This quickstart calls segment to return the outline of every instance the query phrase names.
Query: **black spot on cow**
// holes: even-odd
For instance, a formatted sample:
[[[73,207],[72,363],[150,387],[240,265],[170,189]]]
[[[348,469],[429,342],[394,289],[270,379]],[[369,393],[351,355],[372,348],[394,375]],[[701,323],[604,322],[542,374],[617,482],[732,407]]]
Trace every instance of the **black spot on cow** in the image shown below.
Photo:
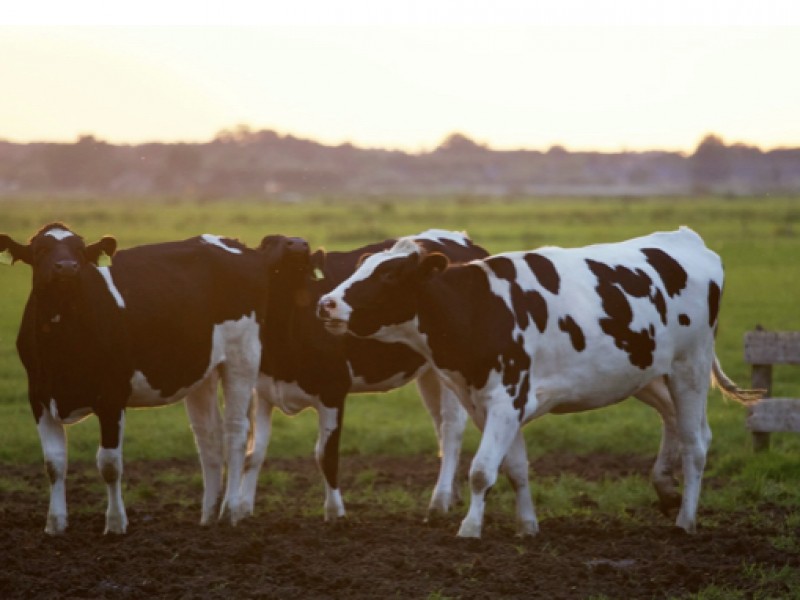
[[[678,317],[678,321],[681,326],[687,327],[691,325],[691,321],[688,315],[684,314],[680,314]]]
[[[506,257],[496,256],[485,260],[485,263],[497,277],[507,280],[509,283],[514,284],[516,277],[516,269],[512,260]]]
[[[656,288],[654,293],[651,299],[654,305],[660,316],[662,322],[665,326],[667,323],[667,308],[665,299],[663,294],[660,288]]]
[[[713,281],[709,281],[708,294],[709,320],[709,326],[713,327],[717,320],[718,313],[721,294],[721,290],[718,284],[712,280]]]
[[[516,281],[517,271],[512,260],[506,257],[493,257],[484,261],[496,276],[507,281],[509,285],[509,292],[513,311],[517,322],[522,330],[526,329],[532,320],[540,332],[544,332],[547,324],[548,311],[546,302],[543,296],[536,290],[523,290]]]
[[[530,391],[530,371],[525,371],[522,380],[513,403],[513,405],[519,412],[519,419],[521,423],[524,418],[524,411]]]
[[[569,335],[572,345],[577,352],[582,352],[586,346],[585,336],[581,328],[569,314],[567,316],[560,319],[558,323],[560,329]]]
[[[597,278],[598,282],[596,289],[602,301],[603,310],[607,316],[599,320],[601,329],[615,340],[615,345],[628,354],[630,362],[643,370],[652,364],[655,347],[654,331],[652,328],[635,331],[631,329],[633,313],[627,297],[647,297],[655,304],[651,289],[652,280],[639,268],[635,272],[623,266],[613,267],[587,258],[586,263]]]
[[[558,294],[560,287],[560,277],[553,263],[543,255],[531,252],[524,255],[524,259],[533,273],[544,288],[554,294]]]
[[[663,250],[656,248],[646,248],[641,250],[647,258],[648,263],[650,263],[659,275],[663,282],[666,290],[671,298],[678,294],[686,287],[687,281],[687,273],[680,264]]]

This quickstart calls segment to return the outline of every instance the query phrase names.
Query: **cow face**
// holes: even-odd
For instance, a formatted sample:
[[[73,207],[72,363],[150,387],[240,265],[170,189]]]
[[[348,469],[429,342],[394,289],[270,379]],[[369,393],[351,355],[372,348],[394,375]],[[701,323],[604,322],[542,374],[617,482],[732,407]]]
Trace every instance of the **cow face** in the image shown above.
[[[324,321],[329,332],[339,335],[349,332],[360,337],[374,337],[382,328],[405,324],[416,316],[416,299],[420,284],[447,267],[448,259],[440,253],[424,254],[423,250],[413,242],[401,241],[392,250],[368,256],[351,277],[320,299],[317,309],[318,317]]]
[[[112,256],[116,248],[116,240],[112,237],[106,236],[96,243],[87,246],[82,238],[60,223],[53,223],[44,227],[32,237],[27,245],[18,243],[6,235],[0,235],[0,251],[9,251],[14,262],[21,261],[31,265],[33,272],[33,291],[48,289],[53,286],[66,287],[76,280],[78,274],[84,266],[90,263],[96,265],[102,253]]]
[[[307,305],[310,300],[308,285],[311,279],[313,270],[308,242],[302,238],[277,235],[270,235],[263,238],[258,248],[266,257],[270,275],[270,284],[273,289],[288,291],[299,305]]]

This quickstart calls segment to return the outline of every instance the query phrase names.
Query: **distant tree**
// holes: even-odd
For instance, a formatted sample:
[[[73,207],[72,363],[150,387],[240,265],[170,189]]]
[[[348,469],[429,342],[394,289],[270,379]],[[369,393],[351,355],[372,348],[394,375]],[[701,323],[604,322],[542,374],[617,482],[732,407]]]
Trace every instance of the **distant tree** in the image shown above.
[[[487,150],[486,146],[477,143],[463,134],[455,132],[448,135],[437,148],[435,152],[441,152],[462,153]]]
[[[713,191],[727,182],[731,171],[731,158],[729,149],[724,143],[721,137],[715,134],[707,134],[701,141],[695,151],[689,159],[692,182],[695,191],[703,193]]]
[[[103,188],[113,177],[116,172],[113,155],[114,147],[89,135],[82,135],[75,144],[47,144],[43,146],[41,156],[50,184],[58,188]]]

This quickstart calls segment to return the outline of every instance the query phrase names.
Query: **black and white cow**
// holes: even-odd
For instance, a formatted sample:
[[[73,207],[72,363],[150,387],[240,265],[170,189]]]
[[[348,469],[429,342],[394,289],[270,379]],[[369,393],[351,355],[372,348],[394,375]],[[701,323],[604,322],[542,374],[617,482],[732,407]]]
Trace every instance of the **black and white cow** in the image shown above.
[[[483,434],[470,470],[471,504],[458,536],[480,537],[486,492],[494,484],[502,461],[515,489],[520,532],[534,535],[538,526],[528,486],[528,464],[521,426],[542,414],[582,411],[606,406],[633,396],[654,407],[663,419],[663,438],[653,473],[653,483],[664,507],[680,507],[676,525],[689,532],[694,531],[702,476],[711,435],[706,416],[706,400],[711,375],[726,393],[747,401],[751,397],[725,377],[715,357],[714,338],[723,281],[722,263],[695,232],[684,227],[677,231],[657,233],[623,242],[568,249],[549,247],[533,251],[502,254],[460,266],[449,266],[445,256],[427,252],[412,240],[402,240],[388,251],[368,258],[350,278],[320,300],[317,310],[330,331],[381,340],[403,340],[431,362],[457,393]],[[682,467],[684,483],[682,500],[672,475]]]
[[[121,493],[122,443],[126,407],[158,407],[187,397],[187,407],[203,465],[205,487],[202,520],[206,524],[220,505],[224,456],[228,467],[227,486],[221,509],[229,512],[233,524],[243,517],[241,486],[249,429],[249,408],[257,380],[261,346],[260,337],[270,273],[286,254],[299,256],[304,269],[308,265],[308,246],[304,240],[276,237],[256,251],[233,240],[207,235],[182,241],[142,246],[117,252],[110,267],[96,266],[101,253],[113,254],[117,243],[110,236],[90,245],[63,224],[55,222],[43,228],[25,245],[0,235],[0,251],[9,250],[13,258],[32,265],[33,281],[16,344],[28,377],[30,403],[38,428],[51,488],[46,533],[61,534],[67,526],[65,484],[67,449],[64,426],[93,413],[99,418],[101,439],[96,462],[109,491],[105,533],[124,533],[128,523]],[[217,382],[221,378],[226,404],[223,424],[217,408]]]
[[[352,274],[363,255],[389,249],[397,240],[388,240],[346,252],[316,252],[311,258],[312,265],[322,275],[317,281],[291,270],[278,272],[272,280],[264,330],[261,369],[258,385],[259,399],[252,447],[247,460],[243,496],[245,504],[252,511],[259,470],[266,454],[270,433],[272,409],[277,408],[290,415],[309,407],[318,412],[319,431],[315,455],[326,486],[325,520],[334,520],[346,514],[338,483],[339,443],[347,393],[389,391],[415,379],[422,399],[434,422],[441,458],[440,472],[428,511],[447,512],[454,499],[453,481],[457,469],[462,437],[467,417],[457,398],[441,382],[422,356],[401,342],[342,338],[329,334],[315,315],[317,300]],[[442,253],[455,263],[488,256],[486,251],[475,245],[462,233],[439,230],[430,230],[412,237],[426,251]]]

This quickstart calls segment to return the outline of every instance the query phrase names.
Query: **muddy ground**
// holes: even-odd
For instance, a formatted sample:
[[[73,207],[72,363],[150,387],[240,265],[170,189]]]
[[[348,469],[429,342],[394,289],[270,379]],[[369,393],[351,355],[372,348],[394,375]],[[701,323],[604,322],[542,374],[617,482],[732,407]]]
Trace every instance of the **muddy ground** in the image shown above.
[[[306,506],[310,494],[321,502],[319,478],[311,459],[270,460],[268,468],[292,474],[281,495],[260,493],[256,517],[239,526],[199,527],[200,486],[196,461],[133,462],[126,465],[126,499],[130,524],[127,536],[102,536],[105,494],[92,465],[72,466],[68,484],[70,524],[67,534],[52,539],[43,533],[48,497],[43,467],[0,466],[0,475],[20,481],[22,491],[0,491],[0,598],[515,598],[682,598],[714,585],[723,590],[738,590],[742,597],[788,597],[791,588],[779,579],[762,580],[756,573],[800,568],[799,553],[777,549],[774,540],[785,524],[785,510],[772,506],[759,506],[761,525],[753,528],[751,511],[721,515],[702,508],[700,532],[691,537],[676,529],[653,507],[643,508],[631,519],[592,513],[592,500],[587,498],[587,515],[579,518],[542,518],[540,535],[531,539],[514,538],[513,519],[489,506],[482,540],[461,540],[454,536],[465,507],[459,506],[454,516],[429,525],[423,522],[425,504],[407,511],[362,494],[348,504],[349,517],[345,526],[328,526]],[[438,468],[434,458],[344,457],[342,467],[346,502],[351,488],[366,485],[362,473],[372,471],[369,484],[378,499],[382,487],[402,485],[426,498]],[[647,473],[652,460],[639,457],[592,457],[548,456],[532,462],[533,477],[568,472],[589,479]]]

